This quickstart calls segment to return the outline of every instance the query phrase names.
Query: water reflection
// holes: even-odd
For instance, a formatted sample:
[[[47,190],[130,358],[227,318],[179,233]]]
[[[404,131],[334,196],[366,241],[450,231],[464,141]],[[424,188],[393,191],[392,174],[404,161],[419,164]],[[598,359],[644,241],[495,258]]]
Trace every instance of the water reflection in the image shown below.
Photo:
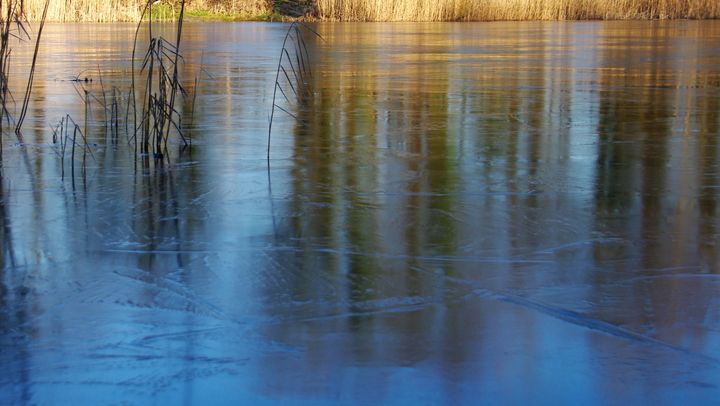
[[[200,81],[192,126],[193,148],[175,151],[160,165],[136,158],[127,142],[106,143],[95,127],[95,160],[75,186],[62,176],[44,128],[70,110],[71,88],[51,81],[71,58],[73,68],[116,66],[107,85],[124,85],[121,49],[128,44],[129,27],[49,25],[51,46],[41,58],[41,75],[24,146],[6,140],[0,220],[4,226],[0,291],[1,403],[102,400],[122,387],[124,400],[198,403],[225,387],[222,402],[359,403],[471,403],[478,399],[531,402],[541,397],[556,402],[706,401],[716,399],[720,375],[718,213],[720,78],[720,24],[712,22],[397,24],[324,24],[317,27],[326,40],[315,45],[311,104],[274,123],[272,163],[266,168],[264,140],[277,52],[285,26],[260,24],[188,24],[184,73],[192,81],[202,60],[208,74]],[[68,42],[81,49],[102,43],[99,56],[65,51]],[[193,109],[186,99],[183,114]]]
[[[672,343],[697,341],[688,325],[707,326],[707,317],[714,318],[712,293],[699,303],[688,292],[717,291],[716,279],[702,274],[717,272],[717,259],[698,258],[695,251],[718,234],[685,235],[683,225],[698,214],[678,206],[672,199],[694,195],[668,183],[670,172],[696,173],[687,156],[671,163],[671,142],[680,135],[671,106],[680,88],[667,87],[667,78],[675,75],[677,49],[667,46],[668,26],[636,32],[636,27],[606,25],[538,26],[547,40],[537,39],[537,30],[521,31],[504,56],[502,91],[463,77],[495,73],[484,61],[471,67],[447,61],[481,40],[470,39],[460,45],[431,40],[435,26],[396,47],[392,45],[399,26],[381,29],[359,50],[345,54],[331,53],[321,62],[330,72],[317,83],[314,108],[305,110],[296,131],[294,181],[289,237],[300,247],[298,255],[317,257],[312,248],[331,244],[332,253],[321,266],[338,284],[332,300],[346,304],[335,312],[351,319],[347,327],[334,321],[327,331],[346,331],[351,349],[359,345],[366,351],[345,353],[349,364],[383,362],[390,358],[416,366],[434,355],[433,343],[451,343],[458,363],[473,359],[468,324],[478,316],[458,310],[437,312],[433,306],[467,300],[468,288],[517,293],[577,311],[575,323],[588,328],[596,319]],[[498,333],[498,342],[538,335],[544,325],[533,326],[536,315],[529,315],[510,332]],[[391,303],[408,307],[406,316],[380,328],[378,319],[393,318],[366,310],[378,302],[384,313]],[[328,35],[345,46],[356,39],[358,26],[332,26]],[[588,49],[613,36],[628,42],[622,47],[601,47],[602,52],[588,60]],[[716,352],[717,343],[689,346],[694,353]],[[454,337],[446,341],[435,335],[423,336],[436,330]],[[362,67],[349,74],[344,67],[357,65],[360,58]],[[306,284],[292,286],[308,298]],[[616,357],[632,357],[635,347]],[[608,376],[632,373],[607,370]],[[296,341],[290,328],[286,340]],[[678,316],[689,322],[678,327]],[[585,31],[598,36],[584,39]],[[358,335],[366,345],[354,343]],[[319,272],[312,265],[305,272]],[[403,340],[404,331],[414,332]],[[658,385],[657,376],[648,385]]]

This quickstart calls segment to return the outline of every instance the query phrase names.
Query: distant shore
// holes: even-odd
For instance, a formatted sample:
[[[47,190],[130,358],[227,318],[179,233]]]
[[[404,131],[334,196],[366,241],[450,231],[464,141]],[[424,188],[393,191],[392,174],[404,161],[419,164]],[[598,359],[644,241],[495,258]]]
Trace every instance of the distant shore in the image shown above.
[[[716,0],[187,0],[186,5],[186,18],[213,21],[274,21],[300,18],[315,21],[511,21],[534,20],[643,20],[666,19],[720,19],[720,1]],[[72,2],[51,1],[47,21],[58,22],[99,22],[138,21],[146,2],[142,0],[76,0]],[[178,16],[180,2],[176,0],[161,0],[153,5],[153,16],[157,19],[174,19]],[[37,20],[42,13],[44,0],[25,0],[25,14],[28,20]]]

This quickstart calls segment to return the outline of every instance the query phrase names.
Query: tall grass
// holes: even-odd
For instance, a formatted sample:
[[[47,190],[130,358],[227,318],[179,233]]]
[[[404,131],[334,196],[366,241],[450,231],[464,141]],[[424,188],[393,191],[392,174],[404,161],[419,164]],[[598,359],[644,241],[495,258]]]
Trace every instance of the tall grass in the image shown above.
[[[540,20],[611,19],[639,19],[720,18],[720,1],[716,0],[317,0],[317,16],[321,19],[345,21],[449,21]]]
[[[50,2],[47,14],[47,21],[61,22],[76,21],[98,22],[117,21],[138,21],[145,1],[141,0],[83,0],[61,1],[54,0]],[[44,5],[42,0],[24,0],[25,12],[28,20],[37,21],[42,14]]]
[[[585,19],[635,19],[720,18],[720,1],[716,0],[315,0],[315,17],[325,20],[352,21],[482,21],[505,20],[562,20]],[[47,17],[47,21],[88,21],[92,22],[115,21],[139,21],[146,0],[81,0],[63,1],[51,1]],[[269,15],[279,5],[292,9],[294,3],[304,10],[311,0],[191,0],[186,3],[186,12],[191,14],[224,15],[246,18],[262,15]],[[24,0],[25,14],[30,21],[39,20],[43,12],[44,0]],[[155,7],[158,12],[164,12],[172,19],[177,18],[172,13],[179,8],[179,0],[162,0]]]
[[[60,22],[82,21],[83,22],[140,21],[142,14],[147,2],[146,0],[53,0],[50,5],[47,14],[47,21]],[[268,12],[271,8],[271,0],[193,0],[186,3],[185,12],[202,12],[206,13],[236,15],[251,17]],[[39,21],[43,12],[44,0],[24,0],[25,14],[30,21]],[[154,6],[157,11],[161,11],[171,19],[178,18],[171,12],[175,10],[179,13],[181,1],[177,0],[162,0]]]

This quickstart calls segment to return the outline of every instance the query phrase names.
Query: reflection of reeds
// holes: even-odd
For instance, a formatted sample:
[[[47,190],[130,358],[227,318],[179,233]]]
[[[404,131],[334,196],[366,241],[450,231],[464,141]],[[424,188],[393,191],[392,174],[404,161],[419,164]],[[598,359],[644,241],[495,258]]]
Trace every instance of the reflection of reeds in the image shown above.
[[[323,38],[315,31],[304,23],[294,22],[289,26],[283,41],[276,73],[269,124],[267,140],[267,157],[269,161],[272,127],[276,108],[297,120],[296,116],[289,111],[290,106],[303,107],[308,103],[309,98],[312,94],[309,88],[310,78],[312,74],[307,46],[303,33],[308,32],[316,37]],[[278,90],[284,98],[285,107],[279,104],[277,97]],[[288,86],[292,93],[292,101],[284,86]]]
[[[716,0],[549,0],[545,1],[531,0],[317,0],[318,16],[323,19],[357,21],[429,21],[494,20],[562,20],[585,19],[662,19],[685,18],[720,18],[720,2]]]
[[[190,115],[189,126],[190,130],[188,133],[188,144],[192,146],[192,130],[194,123],[194,117],[195,111],[196,101],[198,90],[198,84],[199,76],[198,78],[199,73],[203,71],[202,65],[203,67],[203,59],[204,53],[201,57],[200,68],[198,74],[194,79],[193,90],[193,94],[192,98]]]

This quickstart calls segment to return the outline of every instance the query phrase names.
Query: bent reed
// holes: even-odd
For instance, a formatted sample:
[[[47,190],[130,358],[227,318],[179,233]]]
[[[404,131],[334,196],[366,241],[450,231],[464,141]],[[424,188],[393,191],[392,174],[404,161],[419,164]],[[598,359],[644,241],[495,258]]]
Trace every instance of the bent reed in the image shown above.
[[[306,17],[310,19],[337,21],[483,21],[516,20],[666,19],[709,19],[720,18],[720,1],[716,0],[315,0],[315,6]],[[139,21],[144,0],[84,0],[62,1],[56,0],[51,2],[46,20],[60,22],[81,21],[96,22],[119,21]],[[187,14],[214,19],[266,19],[274,15],[278,4],[292,4],[301,0],[189,0],[186,5]],[[37,20],[41,15],[45,0],[24,0],[26,15],[29,20]],[[173,0],[162,0],[154,6],[170,17],[177,2]]]

